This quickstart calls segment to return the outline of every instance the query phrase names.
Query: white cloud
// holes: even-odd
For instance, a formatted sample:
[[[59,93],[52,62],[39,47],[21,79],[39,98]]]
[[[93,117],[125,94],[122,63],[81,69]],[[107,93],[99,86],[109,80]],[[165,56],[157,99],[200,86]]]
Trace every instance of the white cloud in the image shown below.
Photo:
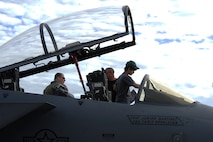
[[[27,11],[25,11],[25,7],[22,5],[17,4],[13,3],[5,2],[7,3],[0,1],[0,7],[1,13],[3,13],[7,15],[8,16],[14,17],[16,16],[20,16],[25,15],[23,14]]]
[[[10,25],[14,26],[13,25],[21,24],[21,20],[17,18],[11,17],[9,17],[4,14],[0,14],[1,22],[2,24],[10,26]]]

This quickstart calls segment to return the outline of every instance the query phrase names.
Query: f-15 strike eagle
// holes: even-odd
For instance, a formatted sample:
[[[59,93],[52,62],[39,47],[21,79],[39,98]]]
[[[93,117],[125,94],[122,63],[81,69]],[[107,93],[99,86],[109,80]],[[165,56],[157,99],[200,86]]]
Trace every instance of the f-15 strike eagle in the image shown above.
[[[202,104],[179,93],[146,74],[142,79],[139,90],[134,95],[134,104],[132,105],[111,102],[104,70],[95,71],[88,74],[87,79],[88,91],[84,85],[78,63],[91,58],[116,51],[127,48],[133,48],[136,43],[134,26],[130,8],[126,6],[121,7],[104,7],[82,11],[61,17],[38,25],[26,31],[7,42],[0,47],[2,59],[0,63],[0,141],[5,142],[89,142],[128,142],[132,141],[137,142],[202,142],[200,141],[210,142],[213,140],[213,108],[209,106]],[[28,93],[24,91],[24,86],[20,86],[20,79],[26,77],[57,68],[64,66],[72,63],[76,66],[83,89],[82,95],[79,99],[68,97]],[[87,31],[82,32],[86,27]]]

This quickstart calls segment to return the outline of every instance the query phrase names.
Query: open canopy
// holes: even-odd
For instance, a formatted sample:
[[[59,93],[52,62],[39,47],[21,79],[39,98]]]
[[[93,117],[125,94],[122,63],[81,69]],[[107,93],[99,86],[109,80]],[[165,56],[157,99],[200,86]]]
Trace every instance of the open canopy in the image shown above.
[[[107,37],[111,39],[104,39],[105,45],[100,45],[103,46],[113,44],[116,42],[111,40],[117,39],[116,43],[117,42],[130,41],[134,40],[131,34],[124,39],[119,38],[129,34],[129,32],[134,32],[133,26],[131,22],[131,15],[130,10],[128,6],[124,6],[122,7],[105,7],[87,10],[74,13],[49,21],[40,25],[35,26],[28,30],[17,36],[0,47],[1,56],[4,60],[0,61],[0,71],[4,71],[1,68],[19,62],[37,57],[46,54],[52,53],[65,47],[69,46],[70,43],[77,43],[75,42],[85,43],[99,39]],[[104,42],[102,41],[93,42],[87,45],[84,45],[85,48],[97,45]],[[109,37],[116,34],[122,34],[117,36]],[[19,68],[23,65],[18,65]],[[35,60],[34,63],[39,61]],[[39,60],[44,60],[40,58]]]
[[[12,90],[16,90],[20,90],[19,83],[19,79],[25,77],[33,75],[42,72],[61,67],[70,64],[77,64],[77,62],[98,56],[135,45],[135,36],[133,22],[130,9],[128,6],[123,6],[119,7],[104,7],[82,11],[70,14],[35,26],[12,39],[0,47],[1,58],[5,60],[0,61],[0,88],[11,90],[11,88],[6,86],[13,86]]]

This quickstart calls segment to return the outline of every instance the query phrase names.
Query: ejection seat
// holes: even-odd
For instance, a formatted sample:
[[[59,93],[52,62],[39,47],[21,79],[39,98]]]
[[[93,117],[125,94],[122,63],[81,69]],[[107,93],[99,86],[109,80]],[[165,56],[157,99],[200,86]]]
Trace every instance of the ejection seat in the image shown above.
[[[92,95],[92,99],[94,100],[103,101],[111,101],[111,97],[108,90],[108,86],[107,79],[104,69],[102,67],[102,70],[97,70],[90,73],[86,76],[87,80],[87,86],[89,87],[91,95]]]

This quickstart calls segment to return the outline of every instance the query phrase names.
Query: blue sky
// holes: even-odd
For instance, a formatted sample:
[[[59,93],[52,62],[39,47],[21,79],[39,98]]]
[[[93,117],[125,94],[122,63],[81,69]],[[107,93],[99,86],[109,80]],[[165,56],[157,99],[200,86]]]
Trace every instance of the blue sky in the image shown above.
[[[137,45],[133,48],[126,49],[123,51],[118,51],[99,58],[95,58],[85,62],[79,63],[84,81],[86,84],[86,76],[89,72],[110,66],[115,68],[115,75],[118,77],[123,71],[123,67],[128,60],[134,60],[140,68],[131,76],[136,82],[140,83],[144,74],[149,74],[168,85],[188,96],[203,103],[208,104],[213,106],[213,67],[210,66],[213,59],[213,49],[212,45],[213,37],[212,27],[213,23],[210,16],[213,11],[211,7],[210,0],[160,0],[129,0],[125,1],[117,0],[90,0],[92,1],[78,0],[73,1],[67,0],[39,0],[35,1],[29,0],[16,1],[12,0],[0,0],[0,45],[28,29],[43,22],[78,11],[93,8],[105,6],[125,5],[129,5],[131,9],[135,27],[135,30],[137,34],[136,39]],[[64,72],[67,79],[66,83],[70,91],[74,94],[81,94],[82,91],[77,72],[74,66],[68,66],[44,73],[41,73],[21,80],[21,84],[28,92],[42,93],[43,89],[49,82],[53,80],[53,75],[57,72]]]

